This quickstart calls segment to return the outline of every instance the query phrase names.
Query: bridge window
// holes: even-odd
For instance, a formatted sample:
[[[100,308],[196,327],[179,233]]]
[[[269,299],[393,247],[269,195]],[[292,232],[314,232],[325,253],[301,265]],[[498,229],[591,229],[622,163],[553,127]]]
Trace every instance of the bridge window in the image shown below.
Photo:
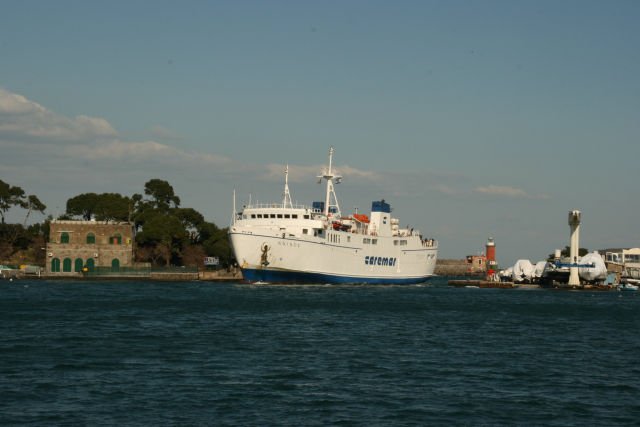
[[[298,217],[298,215],[296,214],[292,214],[292,219],[297,219]],[[308,215],[307,216],[308,218]]]
[[[274,214],[270,214],[270,218],[276,218],[276,215]]]
[[[624,256],[625,262],[637,263],[640,262],[640,255],[630,254],[625,254]]]
[[[286,219],[290,219],[291,215],[289,214],[285,214],[284,217]]]
[[[281,218],[279,219],[283,218],[283,215],[282,214],[277,214],[277,218]]]
[[[372,243],[373,245],[377,245],[377,241],[379,240],[376,239],[372,239]]]
[[[306,219],[310,219],[310,216],[308,215],[304,215],[303,218]],[[298,218],[297,217],[297,215],[293,215],[294,219]]]
[[[256,217],[255,213],[254,215],[253,213],[251,216],[252,219],[255,219]]]

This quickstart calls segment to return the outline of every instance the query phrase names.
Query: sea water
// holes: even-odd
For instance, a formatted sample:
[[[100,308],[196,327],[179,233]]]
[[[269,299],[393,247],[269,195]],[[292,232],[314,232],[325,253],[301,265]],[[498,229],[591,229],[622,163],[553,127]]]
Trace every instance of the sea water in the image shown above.
[[[288,425],[360,425],[365,426],[416,425],[637,425],[640,421],[640,295],[633,293],[449,288],[444,278],[427,284],[414,286],[282,286],[208,283],[33,281],[0,281],[0,423],[6,425]]]

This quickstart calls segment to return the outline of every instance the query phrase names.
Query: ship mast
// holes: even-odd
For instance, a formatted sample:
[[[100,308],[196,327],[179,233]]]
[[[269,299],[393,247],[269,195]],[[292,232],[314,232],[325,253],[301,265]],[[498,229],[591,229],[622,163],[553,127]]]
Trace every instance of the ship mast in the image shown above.
[[[285,169],[285,185],[283,195],[283,208],[293,208],[291,197],[288,184],[288,176],[289,170],[288,163]]]
[[[319,179],[327,179],[327,184],[324,215],[328,217],[333,207],[337,216],[341,216],[341,213],[337,197],[335,192],[334,185],[334,179],[336,184],[341,183],[342,176],[338,175],[334,175],[332,168],[332,159],[334,151],[334,147],[330,147],[329,154],[329,168],[322,171],[322,175],[318,176]]]

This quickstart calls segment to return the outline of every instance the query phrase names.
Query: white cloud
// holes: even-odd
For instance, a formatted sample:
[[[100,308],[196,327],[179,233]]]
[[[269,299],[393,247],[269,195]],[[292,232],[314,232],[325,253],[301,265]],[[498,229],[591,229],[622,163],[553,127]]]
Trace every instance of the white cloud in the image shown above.
[[[337,172],[342,175],[346,178],[347,177],[368,180],[374,180],[379,178],[378,174],[372,171],[367,171],[351,167],[347,165],[336,167]]]
[[[13,114],[20,114],[31,113],[46,112],[45,108],[38,104],[29,100],[23,96],[18,94],[12,93],[4,89],[0,88],[0,115]]]
[[[185,163],[193,165],[214,166],[218,166],[231,165],[232,160],[223,156],[219,156],[194,152],[189,152],[164,144],[153,141],[133,142],[129,142],[117,140],[112,140],[93,145],[76,145],[67,147],[66,151],[69,156],[74,156],[89,160],[118,160],[132,162],[143,162],[151,164],[154,162],[163,161],[167,163]]]
[[[481,186],[474,189],[475,193],[513,198],[543,199],[549,198],[543,194],[537,195],[533,195],[529,194],[525,191],[519,188],[508,186],[487,185],[489,186]]]
[[[527,197],[526,192],[521,189],[513,187],[507,186],[503,186],[490,185],[486,186],[477,187],[474,191],[478,193],[503,196],[510,197]]]
[[[185,151],[172,146],[153,141],[125,141],[118,137],[118,133],[108,121],[102,118],[79,115],[74,118],[68,118],[58,114],[23,96],[0,88],[0,144],[6,147],[19,148],[21,152],[28,151],[27,146],[36,146],[42,153],[48,148],[50,157],[63,153],[67,159],[94,160],[114,160],[145,163],[154,168],[154,162],[161,161],[174,164],[212,166],[220,167],[233,163],[229,158],[210,154]],[[176,138],[176,134],[160,126],[155,126],[152,132]]]
[[[74,118],[68,118],[55,113],[21,95],[10,92],[4,89],[0,89],[0,140],[15,140],[30,143],[36,143],[43,142],[61,144],[83,142],[92,142],[97,139],[117,137],[117,132],[105,119],[80,115]]]

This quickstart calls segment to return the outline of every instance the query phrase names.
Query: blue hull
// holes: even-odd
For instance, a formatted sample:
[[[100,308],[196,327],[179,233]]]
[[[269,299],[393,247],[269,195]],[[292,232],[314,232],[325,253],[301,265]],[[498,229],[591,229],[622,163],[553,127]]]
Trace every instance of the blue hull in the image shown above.
[[[310,273],[289,271],[254,269],[242,269],[244,281],[253,282],[285,283],[306,284],[324,284],[328,283],[335,284],[416,284],[425,282],[433,276],[427,276],[415,278],[391,278],[369,277],[359,277],[339,276],[327,274]]]

